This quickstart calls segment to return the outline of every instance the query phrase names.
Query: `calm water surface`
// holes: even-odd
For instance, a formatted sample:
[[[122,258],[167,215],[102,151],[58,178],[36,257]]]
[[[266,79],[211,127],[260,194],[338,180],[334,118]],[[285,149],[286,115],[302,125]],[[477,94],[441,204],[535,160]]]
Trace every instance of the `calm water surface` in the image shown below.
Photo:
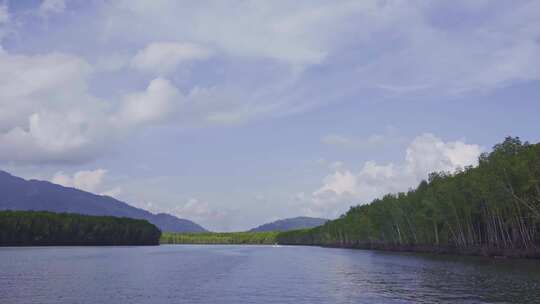
[[[0,248],[0,304],[23,303],[262,303],[505,303],[540,303],[540,261],[505,260],[389,253],[371,251],[304,247],[238,246],[186,246],[172,245],[155,247],[52,247]]]

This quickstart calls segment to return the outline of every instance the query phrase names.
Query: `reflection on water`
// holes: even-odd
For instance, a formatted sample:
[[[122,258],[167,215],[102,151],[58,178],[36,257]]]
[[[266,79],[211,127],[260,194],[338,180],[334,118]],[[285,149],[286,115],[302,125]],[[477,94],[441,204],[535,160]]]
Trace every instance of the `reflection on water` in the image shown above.
[[[540,303],[540,262],[531,260],[503,260],[482,258],[438,256],[310,247],[232,246],[161,246],[157,247],[58,247],[36,248],[0,248],[0,303],[298,303]]]

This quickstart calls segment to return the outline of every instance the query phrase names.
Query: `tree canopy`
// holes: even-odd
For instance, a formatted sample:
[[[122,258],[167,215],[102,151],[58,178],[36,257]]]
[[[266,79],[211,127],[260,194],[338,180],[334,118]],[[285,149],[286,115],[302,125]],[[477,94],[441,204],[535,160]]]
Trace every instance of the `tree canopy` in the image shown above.
[[[9,246],[52,245],[158,245],[161,232],[157,227],[144,220],[106,216],[92,216],[76,214],[28,211],[0,211],[0,245]]]
[[[349,211],[337,220],[331,221],[320,227],[281,233],[278,237],[278,242],[286,244],[309,244],[357,247],[398,246],[435,246],[462,249],[480,248],[500,252],[507,250],[536,251],[536,247],[540,245],[540,144],[533,145],[522,141],[517,137],[507,137],[502,143],[495,145],[492,152],[480,155],[478,167],[469,167],[452,172],[438,172],[430,174],[428,180],[420,183],[417,188],[404,193],[388,194],[367,204],[351,207]]]

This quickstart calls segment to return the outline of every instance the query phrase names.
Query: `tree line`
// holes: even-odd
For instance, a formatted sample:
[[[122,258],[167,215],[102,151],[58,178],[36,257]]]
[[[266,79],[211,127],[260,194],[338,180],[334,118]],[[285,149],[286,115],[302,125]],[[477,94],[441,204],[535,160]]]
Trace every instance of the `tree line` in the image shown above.
[[[210,232],[206,233],[166,233],[162,234],[161,241],[162,244],[260,244],[276,244],[279,232],[240,232],[218,233],[214,233]]]
[[[388,194],[367,204],[353,207],[338,219],[316,228],[285,232],[278,235],[277,240],[283,244],[299,244],[391,249],[446,250],[476,254],[494,254],[528,256],[539,256],[540,238],[540,144],[531,144],[522,141],[517,137],[508,137],[501,143],[494,146],[492,152],[481,154],[478,167],[468,167],[452,172],[440,172],[430,174],[428,180],[420,183],[417,188],[404,193]]]
[[[56,213],[40,211],[0,211],[0,246],[70,245],[158,245],[161,232],[157,227],[144,220],[106,216],[93,216],[65,213]]]

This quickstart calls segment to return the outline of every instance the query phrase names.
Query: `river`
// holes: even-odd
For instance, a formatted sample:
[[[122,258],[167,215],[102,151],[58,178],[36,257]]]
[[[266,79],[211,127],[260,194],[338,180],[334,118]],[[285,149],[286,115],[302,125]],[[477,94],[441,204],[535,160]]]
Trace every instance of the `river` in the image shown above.
[[[540,303],[540,260],[511,260],[470,257],[441,256],[313,247],[233,246],[166,245],[153,247],[0,247],[0,304],[33,303],[86,303],[90,304],[109,303],[232,303],[236,304],[245,303],[433,303]]]

